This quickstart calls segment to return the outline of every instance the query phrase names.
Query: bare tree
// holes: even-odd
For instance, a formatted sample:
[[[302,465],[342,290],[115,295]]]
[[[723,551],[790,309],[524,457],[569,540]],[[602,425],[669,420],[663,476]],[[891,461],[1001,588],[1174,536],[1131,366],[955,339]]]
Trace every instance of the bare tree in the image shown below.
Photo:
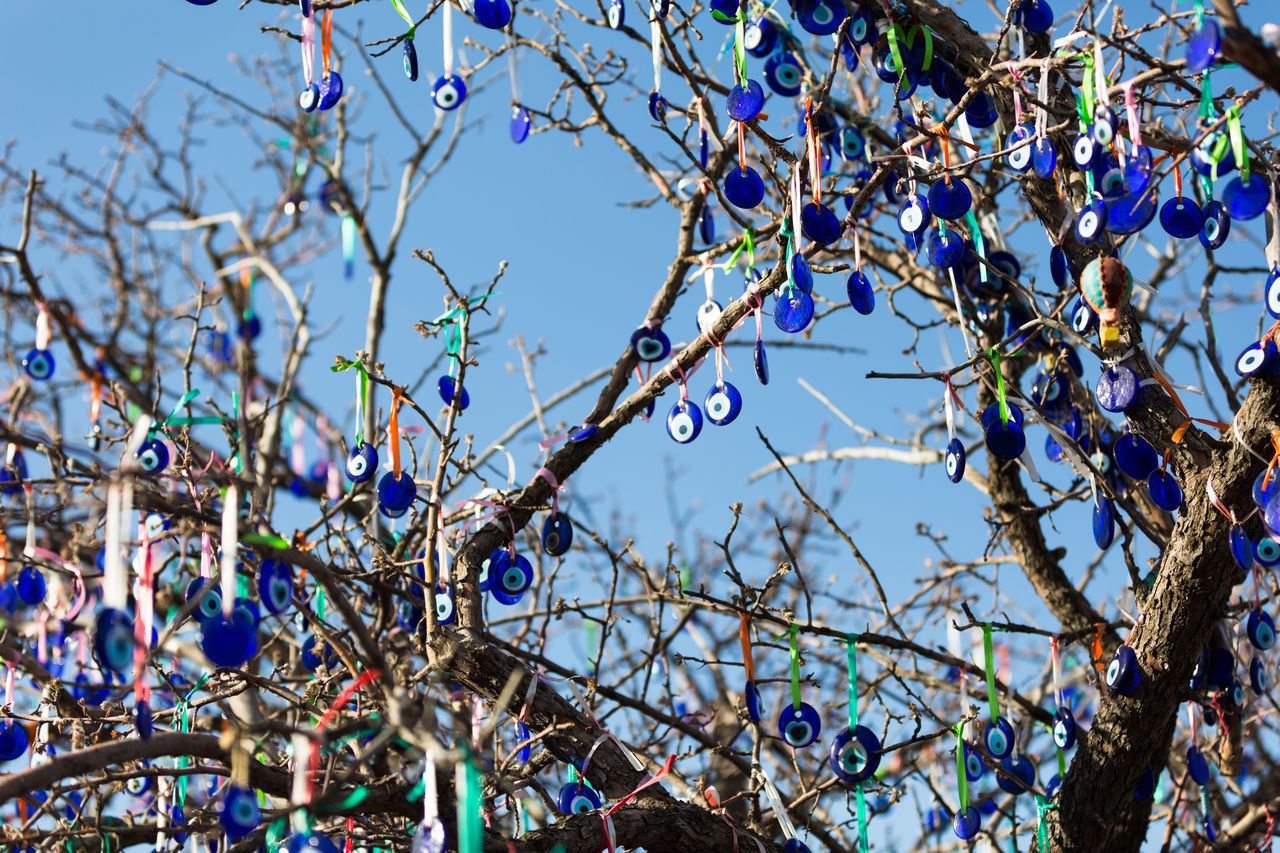
[[[7,350],[22,354],[5,398],[0,650],[8,667],[0,759],[28,764],[0,779],[6,849],[309,850],[775,850],[959,849],[985,844],[1040,851],[1268,849],[1280,793],[1268,652],[1280,537],[1280,395],[1274,326],[1265,314],[1236,362],[1212,312],[1257,298],[1280,319],[1271,109],[1280,86],[1274,27],[1248,26],[1231,0],[1172,11],[1027,0],[971,11],[999,24],[986,34],[935,0],[757,3],[431,4],[400,33],[353,26],[364,0],[258,0],[287,13],[261,36],[283,52],[240,65],[261,96],[249,101],[193,73],[164,66],[148,95],[97,123],[117,153],[101,165],[58,160],[38,172],[0,161],[0,269]],[[608,138],[653,187],[649,198],[618,200],[670,212],[667,273],[641,324],[613,363],[547,395],[535,367],[544,350],[574,346],[567,332],[518,350],[532,410],[491,439],[464,431],[468,372],[489,361],[504,318],[493,307],[506,265],[479,287],[461,286],[406,226],[461,140],[492,125],[467,119],[468,92],[496,85],[510,63],[514,141],[542,133]],[[924,389],[898,435],[858,423],[815,387],[805,386],[863,441],[788,455],[759,431],[763,467],[781,487],[757,506],[734,505],[720,530],[684,532],[659,563],[644,557],[621,518],[594,519],[561,502],[563,487],[617,432],[658,412],[677,443],[738,416],[740,392],[719,371],[727,347],[745,343],[765,384],[770,346],[850,352],[813,335],[832,319],[875,310],[908,331],[916,371],[867,376]],[[872,564],[850,524],[849,493],[870,486],[856,459],[886,460],[973,487],[986,502],[984,547],[964,554],[920,513],[927,572],[904,597],[897,567]],[[363,348],[328,352],[305,266],[334,248],[371,271]],[[204,130],[229,124],[255,143],[269,190],[221,208],[198,143]],[[384,77],[389,57],[416,79],[428,21],[446,44],[429,126]],[[744,280],[743,294],[722,306],[707,287],[694,340],[676,348],[662,326],[718,268]],[[433,275],[444,308],[432,317],[388,316],[389,289],[406,270]],[[387,359],[384,333],[411,327],[443,347],[426,368]],[[348,401],[311,398],[301,381],[329,366],[358,387],[355,436]],[[555,74],[550,97],[533,104],[520,96],[515,57],[535,58]],[[259,287],[270,293],[286,345],[278,362],[262,343]],[[192,88],[175,133],[151,105],[157,90]],[[52,252],[107,286],[88,292],[40,268]],[[1094,573],[1108,552],[1128,569],[1129,587],[1103,590]],[[527,481],[507,448],[536,439],[546,456]],[[718,372],[703,406],[688,396],[688,377],[705,361]],[[774,137],[761,109],[779,114],[799,104],[797,132]],[[581,423],[555,420],[553,406],[594,392]],[[1092,516],[1082,547],[1055,547],[1058,531]],[[397,124],[373,134],[361,117],[375,99]],[[1169,361],[1204,390],[1193,402],[1162,365]],[[307,86],[300,96],[275,82],[296,76],[299,44]],[[814,273],[847,282],[837,298],[814,289]],[[356,98],[341,88],[357,67],[372,84]],[[453,31],[497,33],[453,51]],[[934,363],[933,334],[964,358]],[[1008,579],[1019,572],[1039,600],[1022,600]],[[586,673],[565,662],[585,635]],[[834,559],[854,568],[853,581],[821,570]],[[313,511],[300,522],[290,492]]]

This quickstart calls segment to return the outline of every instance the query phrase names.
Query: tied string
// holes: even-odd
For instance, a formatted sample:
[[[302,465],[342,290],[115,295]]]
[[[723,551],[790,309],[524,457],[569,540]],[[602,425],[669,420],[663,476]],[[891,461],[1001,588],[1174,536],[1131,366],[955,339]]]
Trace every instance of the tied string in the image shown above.
[[[73,604],[60,618],[66,622],[71,622],[79,615],[86,601],[87,593],[80,568],[76,565],[64,559],[56,553],[29,544],[24,550],[23,555],[30,559],[42,559],[55,564],[71,575],[74,581],[75,593],[76,598]]]
[[[564,491],[564,487],[559,482],[555,475],[546,467],[542,467],[536,472],[535,477],[541,477],[549,484],[551,491],[551,501],[552,513],[555,517],[559,515],[558,493]]]
[[[734,252],[721,268],[726,273],[731,272],[740,257],[745,251],[747,262],[747,269],[752,270],[755,265],[754,242],[754,231],[751,227],[747,227],[744,232],[743,238]]]
[[[1039,853],[1050,853],[1051,849],[1049,842],[1047,825],[1045,817],[1049,810],[1058,808],[1058,804],[1050,801],[1044,795],[1036,794],[1035,799],[1037,810],[1037,845]]]
[[[717,379],[716,383],[718,387],[723,387],[724,379],[724,368],[727,367],[732,370],[731,364],[729,362],[724,347],[725,343],[724,339],[717,334],[713,327],[706,332],[706,337],[713,347],[715,352],[715,363]]]
[[[455,535],[455,542],[459,542],[470,528],[496,519],[500,516],[504,516],[510,529],[510,542],[508,548],[513,554],[516,534],[513,520],[510,516],[510,507],[490,500],[478,498],[470,498],[456,503],[455,508],[460,510],[470,506],[476,508],[477,512],[472,518],[461,526]],[[482,507],[492,510],[486,513],[481,512]]]
[[[673,385],[678,385],[680,393],[680,403],[688,403],[689,399],[687,385],[688,378],[701,365],[701,360],[693,366],[687,374],[679,364],[678,359],[673,359],[663,370]],[[678,381],[671,372],[673,367],[679,374],[680,378]]]
[[[953,727],[956,737],[956,764],[957,768],[959,805],[958,814],[964,814],[969,807],[968,785],[965,764],[965,743],[963,735],[965,726],[963,719]]]
[[[612,820],[612,815],[635,799],[643,790],[657,783],[671,771],[676,757],[674,754],[670,754],[656,775],[648,776],[631,792],[602,814],[602,824],[607,846],[610,853],[614,853],[615,849],[616,838]]]
[[[398,482],[401,478],[402,471],[401,460],[401,432],[398,419],[398,412],[403,394],[403,389],[393,385],[388,428],[391,457],[394,479]]]
[[[1018,353],[1005,356],[1000,353],[998,346],[994,346],[987,350],[987,355],[991,362],[996,381],[996,388],[1001,423],[1007,425],[1010,419],[1004,378],[1001,368],[1001,362],[1007,358],[1012,357]],[[990,639],[989,635],[990,629],[988,625],[987,634],[987,643]]]
[[[817,135],[813,129],[812,98],[806,98],[806,147],[808,155],[812,195],[815,204],[821,204],[821,185],[822,181],[821,166],[821,159],[818,153]]]
[[[1013,61],[1009,61],[1005,66],[1010,74],[1014,84],[1012,88],[1013,92],[1014,110],[1013,121],[1014,126],[1020,124],[1023,112],[1023,106],[1021,94],[1022,87],[1021,78],[1021,72],[1017,63]]]
[[[1250,163],[1244,147],[1239,105],[1232,105],[1227,111],[1227,124],[1231,148],[1240,172],[1242,183],[1248,184],[1250,176]]]
[[[1170,441],[1175,444],[1180,443],[1184,435],[1193,423],[1199,423],[1222,430],[1227,430],[1231,425],[1207,419],[1192,417],[1169,379],[1164,374],[1164,370],[1150,358],[1153,368],[1153,377],[1163,388],[1186,420],[1172,432]],[[1165,452],[1166,462],[1168,457],[1168,451]]]
[[[322,59],[323,75],[325,79],[329,76],[331,63],[332,34],[333,20],[333,10],[330,8],[325,10],[322,31]]]
[[[1051,651],[1051,666],[1055,704],[1055,710],[1061,710],[1062,704],[1062,695],[1060,687],[1059,646],[1059,641],[1057,637],[1053,637],[1050,641]]]
[[[190,690],[181,695],[176,704],[174,718],[177,724],[178,731],[185,734],[191,731],[194,720],[195,709],[192,704],[192,699],[198,691],[202,689],[211,676],[211,673],[205,673],[195,683]],[[174,805],[184,806],[189,776],[185,774],[179,776],[175,783]],[[194,765],[194,760],[189,756],[184,755],[178,757],[175,763],[176,769],[182,769]]]
[[[788,628],[790,657],[790,673],[792,704],[794,710],[799,711],[801,704],[801,695],[798,638],[799,626],[793,623]]]
[[[359,690],[381,676],[381,670],[376,668],[361,673],[353,682],[343,689],[316,723],[309,754],[309,761],[305,762],[307,775],[307,802],[313,800],[317,773],[320,766],[321,737],[329,724],[333,721],[341,710]]]
[[[995,721],[1000,717],[994,660],[992,634],[994,629],[989,621],[983,624],[983,643],[984,663],[986,674],[989,712],[991,721]]]
[[[468,315],[472,307],[482,304],[489,298],[500,295],[496,292],[490,292],[473,299],[468,299],[466,303],[454,307],[430,321],[430,325],[444,326],[446,337],[446,354],[450,360],[449,377],[455,378],[460,365],[460,357],[463,341],[461,325],[464,317]],[[446,20],[448,20],[450,5],[445,3]]]
[[[750,635],[751,615],[745,612],[740,615],[739,636],[748,687],[755,683],[754,663]]]
[[[303,13],[301,28],[301,49],[304,74],[308,88],[312,85],[314,74],[314,55],[315,27],[314,18],[309,9]]]
[[[141,538],[139,582],[140,594],[137,599],[134,627],[134,650],[133,659],[135,675],[135,701],[139,706],[149,704],[150,692],[149,669],[146,665],[153,621],[154,601],[154,584],[152,543],[148,533],[146,523],[140,524]]]
[[[406,33],[405,38],[413,40],[415,31],[414,22],[403,3],[403,0],[392,0],[392,4],[396,12],[405,20],[409,27]]]
[[[362,362],[358,361],[347,361],[330,367],[331,372],[339,373],[354,369],[356,373],[357,391],[356,397],[357,413],[357,426],[355,443],[357,447],[364,442],[363,428],[365,413],[368,403],[370,377]]]
[[[858,725],[858,687],[856,643],[859,635],[851,632],[846,634],[845,642],[847,653],[848,697],[848,731],[853,734]],[[865,798],[864,783],[860,782],[856,785],[855,792],[859,837],[859,853],[867,853],[869,849],[867,812]]]
[[[1136,153],[1142,143],[1141,124],[1137,106],[1134,96],[1134,80],[1128,80],[1123,85],[1123,89],[1125,105],[1132,151]]]
[[[965,215],[965,220],[970,228],[971,236],[981,261],[979,268],[979,276],[983,284],[988,283],[988,271],[987,267],[985,241],[972,208]]]

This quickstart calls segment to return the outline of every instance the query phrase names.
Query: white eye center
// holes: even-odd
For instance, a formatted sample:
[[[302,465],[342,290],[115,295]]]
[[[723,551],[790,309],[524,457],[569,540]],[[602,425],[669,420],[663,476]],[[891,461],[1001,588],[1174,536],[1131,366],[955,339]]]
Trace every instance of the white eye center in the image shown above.
[[[1080,224],[1080,229],[1081,233],[1087,236],[1093,235],[1096,231],[1098,223],[1098,216],[1092,211],[1088,211],[1081,217]]]
[[[761,29],[757,25],[752,25],[746,29],[744,36],[745,46],[748,50],[756,48],[761,43],[762,37]]]
[[[1205,221],[1204,230],[1205,237],[1212,241],[1217,238],[1219,231],[1218,221],[1211,219]]]
[[[1106,680],[1108,684],[1113,684],[1118,680],[1120,672],[1120,664],[1118,660],[1113,660],[1108,667]]]
[[[1010,163],[1016,168],[1023,168],[1030,162],[1030,151],[1028,146],[1014,151],[1010,155]]]
[[[922,215],[919,207],[913,204],[905,208],[900,217],[901,225],[909,232],[917,230],[920,226],[922,221]]]
[[[958,457],[953,453],[948,453],[946,456],[946,469],[949,475],[954,475],[958,467]]]
[[[357,476],[363,474],[367,467],[366,461],[362,455],[357,454],[349,459],[347,467],[349,472]]]
[[[727,413],[730,407],[728,397],[723,393],[716,393],[711,399],[708,406],[709,411],[714,415],[718,417]]]
[[[1093,149],[1093,141],[1086,137],[1082,137],[1075,145],[1075,154],[1078,162],[1087,163],[1092,159]]]
[[[684,438],[691,434],[692,430],[692,420],[687,414],[679,414],[673,421],[673,431],[678,438]]]
[[[1263,359],[1261,351],[1251,348],[1241,356],[1238,367],[1242,372],[1251,373],[1257,370],[1261,365]]]
[[[1110,143],[1113,137],[1113,132],[1111,127],[1106,121],[1095,124],[1094,131],[1094,138],[1101,144],[1105,145]]]

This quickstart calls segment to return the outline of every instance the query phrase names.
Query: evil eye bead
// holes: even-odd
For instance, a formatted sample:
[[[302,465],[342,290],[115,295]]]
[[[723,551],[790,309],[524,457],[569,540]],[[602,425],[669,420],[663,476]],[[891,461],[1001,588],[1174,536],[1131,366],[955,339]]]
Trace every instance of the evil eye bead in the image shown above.
[[[1271,616],[1260,609],[1255,609],[1250,613],[1246,623],[1246,629],[1250,642],[1258,649],[1262,651],[1269,651],[1275,644],[1276,637],[1274,623]]]
[[[1025,793],[1037,783],[1035,765],[1024,755],[1016,755],[1001,763],[1004,773],[998,774],[997,783],[1001,789],[1016,796]]]
[[[1255,694],[1260,696],[1268,690],[1269,686],[1269,679],[1266,665],[1262,659],[1256,656],[1251,660],[1250,667],[1250,676],[1251,686]]]
[[[1053,11],[1047,0],[1024,0],[1015,14],[1015,22],[1029,33],[1038,34],[1048,33],[1053,23]]]
[[[134,797],[140,797],[152,788],[152,778],[145,775],[135,775],[126,780],[125,785],[125,789],[127,793]],[[149,765],[144,762],[143,767],[149,770]]]
[[[1007,161],[1014,170],[1021,173],[1028,171],[1032,165],[1032,146],[1034,134],[1033,129],[1025,125],[1019,125],[1006,138],[1006,148],[1012,149],[1006,156]]]
[[[1092,169],[1098,156],[1100,149],[1091,131],[1077,136],[1072,149],[1072,159],[1076,166],[1083,170]]]
[[[113,608],[104,608],[96,615],[93,634],[93,654],[95,659],[103,669],[116,674],[123,674],[132,664],[134,648],[134,639],[132,621],[124,612]]]
[[[437,391],[442,401],[449,406],[456,405],[459,411],[465,410],[469,405],[470,401],[469,394],[463,386],[453,377],[447,374],[440,377],[437,384]]]
[[[718,426],[730,424],[739,416],[742,406],[742,399],[739,391],[730,382],[722,381],[712,386],[709,390],[704,401],[704,408],[707,419],[713,424]]]
[[[1158,207],[1153,192],[1144,198],[1142,194],[1134,194],[1126,195],[1110,200],[1108,209],[1107,230],[1114,234],[1133,234],[1145,228],[1156,216]]]
[[[1113,140],[1118,123],[1115,113],[1109,107],[1101,106],[1094,112],[1094,123],[1091,129],[1092,136],[1095,142],[1103,148],[1109,146]]]
[[[846,727],[842,728],[832,741],[829,752],[829,763],[838,780],[846,785],[855,785],[871,777],[879,767],[881,757],[880,753],[881,745],[875,734],[865,727],[860,725],[851,731]]]
[[[596,792],[580,782],[565,784],[561,789],[558,796],[558,804],[561,810],[568,814],[584,814],[598,810],[601,806],[601,800]]]
[[[1238,173],[1227,185],[1222,197],[1223,204],[1231,218],[1238,220],[1251,220],[1262,214],[1270,200],[1270,186],[1267,180],[1256,175],[1245,176]]]
[[[1247,573],[1253,569],[1255,557],[1253,545],[1242,525],[1237,524],[1232,527],[1229,536],[1230,549],[1233,557],[1242,573]],[[1276,547],[1273,552],[1280,558],[1280,547]]]
[[[785,97],[794,97],[799,93],[803,76],[803,71],[797,59],[789,52],[773,53],[764,65],[765,82],[774,92]]]
[[[735,84],[728,94],[726,108],[729,117],[735,121],[743,123],[749,122],[757,117],[763,107],[764,97],[763,89],[757,81],[748,79],[745,84],[741,83]]]
[[[1014,746],[1014,734],[1011,724],[1001,715],[993,721],[989,721],[984,729],[983,742],[989,754],[997,760],[1004,760],[1012,754]]]
[[[760,712],[761,698],[759,690],[754,681],[747,680],[744,690],[744,698],[746,710],[749,718],[753,723],[758,723],[760,719]]]
[[[1135,371],[1123,365],[1114,365],[1103,372],[1096,385],[1095,392],[1099,406],[1110,413],[1122,413],[1138,400],[1139,392],[1139,380]]]
[[[693,402],[685,400],[678,400],[672,407],[666,419],[667,429],[669,436],[678,443],[687,444],[695,440],[699,434],[702,427],[702,414],[698,407]]]
[[[1182,197],[1175,197],[1166,201],[1162,207],[1159,214],[1162,228],[1169,234],[1178,239],[1186,239],[1198,235],[1204,223],[1204,213],[1193,199]]]
[[[513,107],[513,115],[510,124],[510,134],[512,141],[516,144],[520,144],[526,140],[529,134],[531,127],[531,116],[527,109],[521,106]]]
[[[1209,770],[1207,761],[1197,746],[1193,745],[1187,749],[1187,769],[1192,779],[1199,785],[1206,785],[1209,780]]]
[[[36,567],[28,565],[19,572],[17,583],[17,597],[25,604],[32,606],[39,604],[44,600],[47,589],[46,582],[43,575]]]
[[[859,129],[853,125],[849,125],[840,132],[840,149],[842,157],[846,160],[862,160],[866,152],[866,143],[865,138]]]
[[[616,30],[621,28],[625,21],[625,4],[624,0],[610,0],[607,12],[607,23],[610,28]]]
[[[813,744],[820,734],[821,722],[817,711],[807,703],[800,703],[798,708],[789,704],[784,707],[778,718],[778,730],[783,740],[793,748],[803,748]]]
[[[963,260],[966,248],[964,239],[958,232],[950,229],[940,228],[930,237],[926,247],[926,253],[931,263],[941,269],[949,269],[957,266]]]
[[[1077,738],[1077,727],[1069,708],[1062,707],[1056,712],[1052,729],[1054,742],[1058,749],[1067,750],[1075,745]]]
[[[55,361],[51,352],[46,349],[33,348],[27,352],[22,361],[22,366],[28,377],[37,381],[46,381],[53,375],[55,367]]]
[[[1118,467],[1123,473],[1137,481],[1146,481],[1158,466],[1160,459],[1155,449],[1142,437],[1128,432],[1115,441],[1112,451],[1112,455]]]
[[[815,35],[830,35],[836,31],[844,20],[847,14],[842,3],[838,4],[829,0],[820,0],[808,14],[799,17],[799,23],[804,30]]]
[[[918,194],[911,194],[904,202],[899,211],[897,220],[899,228],[904,234],[913,235],[922,235],[932,222],[932,216],[926,200]]]
[[[754,57],[765,57],[772,53],[778,37],[777,28],[769,19],[763,17],[756,20],[746,27],[744,35],[744,46],[746,51]]]
[[[991,96],[985,92],[979,92],[969,104],[964,113],[970,124],[979,128],[986,128],[994,125],[998,117],[998,112]]]
[[[447,77],[443,76],[439,77],[432,86],[432,101],[437,108],[446,111],[452,111],[462,104],[465,99],[467,91],[466,85],[462,78],[455,74]]]
[[[848,277],[846,284],[847,294],[851,305],[859,314],[869,315],[873,312],[875,305],[875,296],[870,280],[861,270],[854,270]]]
[[[573,533],[572,525],[568,515],[562,512],[552,512],[544,521],[540,538],[543,549],[548,555],[559,557],[568,551],[572,543]]]
[[[341,76],[335,71],[331,71],[323,76],[319,84],[320,90],[320,96],[317,108],[322,111],[330,109],[337,104],[343,94],[344,86]]]
[[[964,764],[966,777],[969,783],[974,783],[980,780],[985,773],[986,767],[980,752],[971,748],[966,743],[964,746]]]
[[[210,578],[196,578],[189,583],[185,592],[185,601],[195,605],[192,611],[192,616],[201,624],[221,611],[221,595],[217,580]]]
[[[1203,222],[1198,234],[1198,238],[1204,247],[1211,250],[1216,250],[1224,244],[1230,232],[1230,217],[1221,202],[1215,200],[1205,203],[1203,210]]]
[[[966,841],[974,838],[980,826],[980,817],[978,812],[972,805],[960,811],[956,812],[952,820],[952,828],[955,835],[959,838]]]
[[[418,78],[418,63],[414,39],[405,37],[404,43],[402,51],[403,65],[403,69],[406,76],[410,81],[416,81]]]
[[[240,839],[252,833],[261,824],[261,813],[254,790],[230,782],[217,807],[220,822],[230,839]]]
[[[1122,645],[1117,651],[1109,664],[1105,674],[1105,682],[1109,690],[1115,693],[1132,693],[1140,684],[1140,674],[1136,656],[1132,648],[1127,645]]]
[[[665,359],[670,354],[671,346],[668,336],[659,328],[651,328],[647,326],[642,326],[634,331],[630,338],[631,349],[638,360],[650,363]]]
[[[445,584],[435,590],[433,597],[433,603],[436,613],[436,623],[442,625],[449,625],[454,624],[456,613],[456,605],[453,587],[449,584]]]
[[[150,476],[157,476],[169,466],[170,457],[168,449],[162,441],[154,438],[149,438],[140,446],[135,455],[143,474]]]
[[[406,472],[402,471],[399,477],[392,471],[387,471],[378,482],[378,500],[380,509],[390,517],[397,517],[407,511],[415,499],[417,492],[413,478]]]
[[[944,180],[936,183],[931,187],[928,193],[928,204],[931,211],[940,218],[952,221],[963,218],[972,206],[972,195],[964,180],[955,179],[948,182]]]
[[[648,109],[650,116],[655,122],[662,123],[665,119],[666,112],[668,104],[663,95],[658,90],[654,90],[649,94],[648,101]]]
[[[486,28],[493,30],[502,30],[512,19],[512,9],[506,0],[475,0],[472,11],[479,23]]]
[[[279,849],[284,853],[339,853],[339,848],[333,841],[326,836],[311,832],[292,835]],[[169,821],[172,824],[185,822],[180,819]],[[180,807],[175,807],[175,811],[180,812]],[[175,835],[175,840],[179,840]]]
[[[838,241],[842,233],[841,223],[832,210],[824,205],[814,202],[810,202],[801,209],[801,229],[804,236],[822,246],[828,246]]]
[[[813,319],[815,307],[812,296],[798,288],[784,289],[778,296],[774,311],[775,325],[782,331],[793,334],[803,331]]]
[[[1079,213],[1076,224],[1076,234],[1080,241],[1086,243],[1092,243],[1098,240],[1107,226],[1108,210],[1105,202],[1098,197],[1085,206]]]
[[[1115,528],[1114,509],[1112,502],[1109,498],[1100,495],[1093,508],[1093,531],[1096,545],[1102,550],[1109,548],[1114,539]]]
[[[1274,371],[1277,363],[1277,349],[1271,338],[1253,343],[1246,347],[1237,358],[1235,362],[1236,371],[1241,377],[1252,379]]]
[[[766,349],[763,341],[758,339],[755,344],[753,351],[753,368],[756,376],[761,385],[767,385],[769,381],[769,370]]]
[[[1276,476],[1275,472],[1264,469],[1256,477],[1252,491],[1252,496],[1256,506],[1262,510],[1278,496],[1280,496],[1280,477]]]
[[[739,166],[728,173],[725,178],[723,186],[726,199],[737,208],[744,209],[753,209],[763,201],[765,189],[763,181],[758,172],[749,166]]]
[[[1073,331],[1082,337],[1091,334],[1097,326],[1097,315],[1083,298],[1078,298],[1071,314],[1071,323]]]
[[[319,669],[322,665],[331,669],[337,666],[340,660],[330,644],[320,639],[314,634],[307,634],[301,649],[301,662],[306,669],[313,672]]]
[[[1032,146],[1032,165],[1037,176],[1043,179],[1052,178],[1057,162],[1057,150],[1053,143],[1046,137],[1039,137]]]
[[[220,610],[201,624],[200,648],[212,664],[217,667],[236,668],[247,662],[256,653],[257,642],[252,617],[244,608],[236,608],[230,617],[225,616]],[[304,643],[303,660],[305,665],[307,648]]]
[[[1134,194],[1144,193],[1150,183],[1153,171],[1153,159],[1150,148],[1144,145],[1134,147],[1126,161],[1124,168],[1124,179],[1127,192]]]
[[[5,720],[0,722],[0,761],[11,761],[20,757],[26,753],[29,743],[28,735],[20,722],[16,720]]]
[[[1221,27],[1213,16],[1205,16],[1188,41],[1185,54],[1187,72],[1191,74],[1198,74],[1206,70],[1214,63],[1218,56],[1222,38]]]
[[[517,554],[495,574],[491,568],[490,591],[502,604],[515,604],[533,583],[533,571],[530,562],[522,555]]]
[[[873,42],[878,38],[878,31],[872,14],[863,8],[851,17],[848,36],[855,45],[860,46]]]
[[[1176,511],[1181,505],[1183,501],[1183,490],[1175,477],[1167,471],[1157,470],[1151,474],[1147,481],[1148,491],[1152,500],[1157,506],[1170,512]]]
[[[1256,562],[1266,568],[1270,568],[1280,565],[1280,543],[1268,536],[1263,536],[1253,547],[1253,557]]]
[[[257,582],[259,597],[263,607],[270,613],[277,614],[285,612],[291,606],[293,590],[292,576],[289,564],[269,559],[263,561],[259,569]]]
[[[988,408],[987,413],[995,412],[994,418],[984,415],[985,443],[989,452],[997,458],[1008,460],[1016,459],[1025,449],[1026,444],[1025,435],[1021,425],[1021,411],[1015,406],[1009,403],[1008,408],[1011,415],[1014,411],[1018,411],[1018,417],[1011,417],[1006,424],[999,415],[999,403]]]
[[[959,483],[964,476],[966,464],[966,453],[963,443],[957,438],[953,438],[949,443],[945,453],[944,463],[947,476],[952,483]]]
[[[1271,271],[1265,285],[1265,305],[1268,312],[1273,318],[1280,319],[1280,268],[1276,268]]]
[[[358,446],[352,449],[348,456],[345,467],[345,474],[348,480],[354,483],[364,483],[371,479],[377,471],[378,457],[376,449],[369,442],[361,442]]]
[[[310,113],[316,110],[320,101],[320,89],[317,83],[312,83],[303,89],[299,96],[299,105],[305,112]]]

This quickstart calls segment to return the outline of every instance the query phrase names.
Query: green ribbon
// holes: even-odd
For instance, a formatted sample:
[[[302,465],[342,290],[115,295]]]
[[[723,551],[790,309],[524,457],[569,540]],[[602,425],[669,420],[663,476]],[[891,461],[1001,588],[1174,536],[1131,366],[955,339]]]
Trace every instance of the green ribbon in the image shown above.
[[[984,263],[979,264],[980,281],[984,284],[988,283],[988,271],[985,262],[986,258],[985,241],[972,209],[965,214],[965,221],[968,223],[973,241],[980,258]]]
[[[414,22],[401,0],[391,0],[395,11],[409,24],[409,28],[404,37],[410,40],[414,39],[415,29]]]
[[[1210,72],[1207,68],[1202,76],[1201,83],[1201,95],[1199,107],[1199,116],[1204,119],[1210,119],[1214,118],[1216,111],[1213,103],[1211,82],[1210,77]]]
[[[1194,0],[1194,7],[1196,26],[1197,31],[1203,26],[1203,22],[1205,11],[1203,0]]]
[[[1227,111],[1227,121],[1231,148],[1236,160],[1237,166],[1240,172],[1242,183],[1247,184],[1250,176],[1250,164],[1244,147],[1240,116],[1239,105],[1233,105]]]
[[[1085,67],[1078,105],[1082,127],[1086,127],[1092,124],[1095,106],[1094,101],[1094,92],[1089,82],[1094,70],[1094,62],[1091,54],[1085,54],[1084,59]]]
[[[733,50],[735,76],[739,83],[744,85],[747,81],[747,69],[744,50],[745,30],[744,16],[740,13],[737,17],[734,31]],[[713,12],[713,17],[717,16]]]
[[[790,668],[792,703],[795,710],[799,711],[801,703],[801,696],[799,662],[798,639],[799,626],[793,623],[789,628]]]
[[[175,706],[175,715],[180,733],[189,733],[191,724],[190,715],[193,711],[190,705],[192,696],[203,687],[210,677],[210,673],[206,673],[184,694]],[[188,775],[181,775],[175,783],[175,805],[185,805],[188,779]],[[189,767],[193,763],[191,757],[183,755],[179,757],[174,766],[178,769]]]
[[[963,814],[969,805],[967,775],[965,765],[965,745],[963,734],[965,723],[962,721],[953,727],[956,734],[956,759],[958,780],[959,814]]]
[[[1000,717],[1000,712],[995,677],[991,622],[986,622],[983,627],[983,639],[984,661],[986,672],[988,698],[990,717],[993,722]],[[1002,416],[1008,417],[1003,414],[1003,391],[1001,388]],[[997,364],[997,374],[999,373]]]
[[[1037,810],[1037,842],[1039,853],[1050,853],[1047,825],[1045,819],[1047,811],[1058,807],[1056,803],[1050,803],[1047,798],[1042,795],[1036,794],[1035,799]]]
[[[722,270],[727,273],[731,272],[738,259],[745,250],[747,254],[748,262],[748,269],[753,268],[755,264],[754,249],[754,232],[752,228],[746,227],[743,238],[734,252],[728,260],[722,266]]]
[[[483,836],[483,827],[481,821],[481,803],[482,791],[480,774],[473,761],[470,748],[463,742],[462,747],[462,760],[458,771],[459,779],[459,812],[457,817],[458,833],[458,853],[481,853]]]
[[[1002,425],[1007,425],[1010,417],[1008,407],[1006,390],[1000,363],[1007,357],[1000,354],[999,346],[994,346],[987,350],[987,354],[992,364],[996,379],[997,387],[997,395]],[[985,632],[984,642],[987,647],[988,661],[988,677],[989,685],[993,683],[993,676],[990,670],[990,624],[988,623]]]
[[[899,33],[902,31],[899,25],[895,24],[890,26],[887,32],[887,36],[890,49],[898,74],[898,81],[897,86],[901,86],[905,76],[905,68],[899,44]]]
[[[857,656],[856,651],[857,634],[851,632],[846,634],[848,682],[848,729],[851,734],[858,725]],[[868,853],[869,847],[867,824],[867,815],[864,786],[860,781],[855,790],[859,836],[859,853]]]
[[[261,534],[253,532],[249,532],[241,535],[240,540],[243,544],[252,545],[259,545],[279,550],[286,550],[290,547],[290,543],[282,537],[272,534]]]
[[[335,813],[354,808],[367,799],[370,793],[367,787],[361,786],[353,790],[343,801],[331,805],[325,808],[325,812]]]
[[[344,361],[330,367],[331,372],[345,372],[352,369],[357,370],[357,400],[358,406],[355,445],[359,446],[363,441],[364,414],[367,408],[370,378],[368,372],[360,361]]]
[[[450,361],[449,376],[455,379],[460,365],[461,331],[459,327],[459,318],[468,312],[471,306],[482,304],[489,297],[499,295],[495,292],[486,294],[474,300],[470,301],[466,307],[460,305],[453,308],[431,321],[432,325],[444,325],[446,334],[446,353]]]

